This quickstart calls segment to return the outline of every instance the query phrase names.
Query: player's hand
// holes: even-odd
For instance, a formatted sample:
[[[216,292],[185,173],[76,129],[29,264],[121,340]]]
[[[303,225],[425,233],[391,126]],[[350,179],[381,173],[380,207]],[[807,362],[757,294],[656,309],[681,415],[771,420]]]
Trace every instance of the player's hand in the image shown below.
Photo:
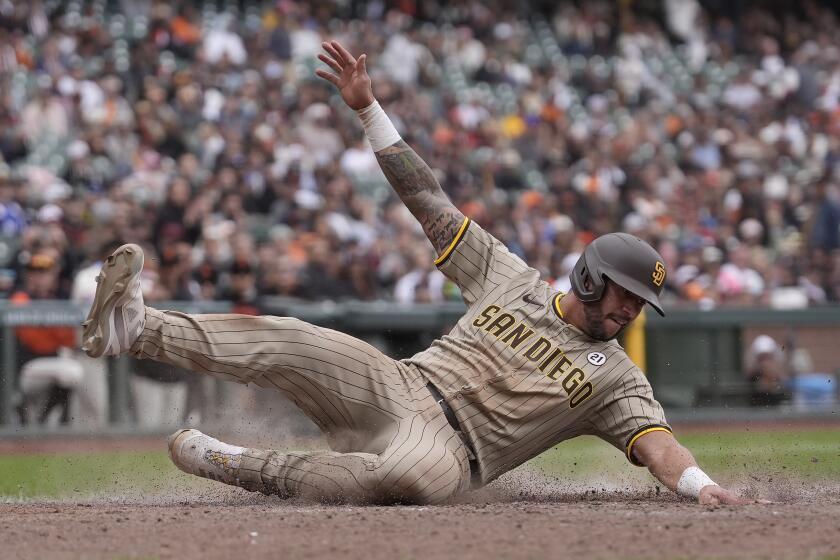
[[[707,485],[701,489],[698,498],[698,503],[704,505],[743,505],[761,503],[770,503],[763,500],[748,500],[737,496],[725,489],[717,485]]]
[[[366,54],[362,54],[357,60],[337,41],[322,42],[322,47],[327,54],[319,54],[318,58],[334,70],[335,74],[322,69],[316,69],[316,75],[336,86],[345,102],[350,108],[357,110],[367,107],[375,100],[373,95],[370,78],[366,70]]]

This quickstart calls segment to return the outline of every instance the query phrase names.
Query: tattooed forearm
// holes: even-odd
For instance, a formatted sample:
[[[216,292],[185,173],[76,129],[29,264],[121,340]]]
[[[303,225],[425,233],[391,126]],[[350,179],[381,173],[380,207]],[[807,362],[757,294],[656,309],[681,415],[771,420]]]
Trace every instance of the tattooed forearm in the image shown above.
[[[443,191],[432,170],[404,141],[400,141],[376,153],[377,160],[389,182],[406,206],[419,221],[438,254],[444,251],[455,237],[463,221],[464,217],[451,202]]]
[[[458,232],[464,219],[463,215],[453,207],[441,209],[436,216],[430,216],[427,224],[420,220],[427,236],[438,254],[440,254],[447,249]]]
[[[430,192],[442,190],[430,167],[403,141],[401,140],[395,144],[376,153],[376,157],[380,166],[389,182],[400,197],[413,196],[425,191]]]

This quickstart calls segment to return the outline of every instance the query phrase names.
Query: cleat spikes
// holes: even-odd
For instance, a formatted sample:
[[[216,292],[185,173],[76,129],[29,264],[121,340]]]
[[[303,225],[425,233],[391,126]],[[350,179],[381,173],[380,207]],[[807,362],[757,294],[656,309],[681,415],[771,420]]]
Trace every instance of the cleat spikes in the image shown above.
[[[145,309],[140,288],[140,276],[143,266],[143,253],[140,247],[133,245],[123,245],[105,260],[102,269],[96,278],[97,286],[96,294],[87,317],[83,323],[83,348],[88,355],[95,358],[105,355],[117,355],[127,352],[142,332],[145,321]],[[124,334],[117,335],[114,330],[114,324],[123,324]],[[120,322],[114,323],[116,316],[120,316]]]

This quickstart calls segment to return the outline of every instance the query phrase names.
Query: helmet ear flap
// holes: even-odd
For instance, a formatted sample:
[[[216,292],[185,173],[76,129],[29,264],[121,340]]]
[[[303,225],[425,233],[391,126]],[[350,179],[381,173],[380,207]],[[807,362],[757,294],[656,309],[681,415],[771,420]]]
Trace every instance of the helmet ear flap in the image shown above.
[[[570,276],[571,285],[574,293],[582,302],[594,302],[601,299],[605,287],[605,283],[597,266],[589,266],[587,257],[591,251],[588,247],[578,260]]]

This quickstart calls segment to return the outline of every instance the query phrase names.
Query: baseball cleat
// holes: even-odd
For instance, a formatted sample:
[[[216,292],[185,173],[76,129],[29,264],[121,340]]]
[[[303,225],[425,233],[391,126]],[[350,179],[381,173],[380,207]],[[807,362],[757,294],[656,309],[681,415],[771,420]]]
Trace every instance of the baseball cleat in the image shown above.
[[[143,250],[136,244],[128,244],[120,247],[106,259],[96,280],[98,284],[94,300],[87,318],[83,323],[83,350],[90,356],[95,358],[104,355],[117,355],[129,350],[142,332],[145,324],[145,308],[141,289],[140,278],[144,260]]]
[[[168,437],[168,446],[170,459],[179,469],[187,473],[232,485],[239,485],[239,469],[241,462],[241,457],[246,448],[227,444],[193,429],[182,429]]]

